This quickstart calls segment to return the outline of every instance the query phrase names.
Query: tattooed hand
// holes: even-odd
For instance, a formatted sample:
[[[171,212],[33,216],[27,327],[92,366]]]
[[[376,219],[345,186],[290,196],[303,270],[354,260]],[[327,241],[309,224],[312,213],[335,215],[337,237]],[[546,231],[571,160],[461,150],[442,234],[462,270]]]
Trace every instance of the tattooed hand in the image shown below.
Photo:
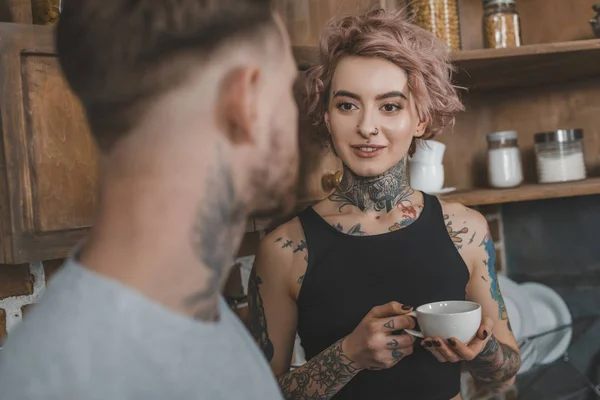
[[[402,305],[396,302],[391,302],[384,305],[375,307],[369,312],[351,334],[347,336],[343,343],[344,351],[361,369],[383,369],[390,368],[406,356],[412,354],[414,338],[406,333],[400,334],[395,334],[398,330],[415,328],[415,320],[407,315],[413,307]]]
[[[449,338],[446,342],[439,338],[427,338],[422,341],[421,345],[433,354],[439,362],[449,362],[454,363],[462,361],[469,361],[475,359],[484,349],[491,336],[494,327],[494,323],[492,319],[488,317],[484,317],[475,338],[467,345],[462,343],[454,338]]]
[[[467,346],[454,338],[449,339],[445,342],[438,338],[423,340],[422,345],[429,351],[441,362],[453,362],[465,361],[465,365],[475,379],[485,384],[492,390],[497,392],[505,389],[513,383],[520,366],[520,356],[518,352],[509,346],[498,341],[492,333],[493,329],[493,320],[486,316],[475,338]]]

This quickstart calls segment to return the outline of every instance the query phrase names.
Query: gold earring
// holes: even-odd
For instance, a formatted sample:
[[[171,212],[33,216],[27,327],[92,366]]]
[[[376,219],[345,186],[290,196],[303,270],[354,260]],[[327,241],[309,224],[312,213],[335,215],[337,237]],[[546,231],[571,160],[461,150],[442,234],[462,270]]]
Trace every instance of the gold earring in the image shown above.
[[[341,183],[341,182],[343,175],[343,170],[339,170],[334,173],[324,175],[322,179],[322,185],[325,190],[327,190],[338,189]]]

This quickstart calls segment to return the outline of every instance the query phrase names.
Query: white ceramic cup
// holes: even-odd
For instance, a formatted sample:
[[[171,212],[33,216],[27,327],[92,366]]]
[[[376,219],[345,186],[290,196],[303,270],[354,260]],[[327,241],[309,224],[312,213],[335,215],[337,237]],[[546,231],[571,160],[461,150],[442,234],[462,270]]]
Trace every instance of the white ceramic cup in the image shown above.
[[[417,319],[421,331],[405,329],[407,333],[420,338],[439,338],[443,340],[454,338],[465,344],[470,343],[475,336],[482,322],[482,316],[481,307],[478,303],[467,301],[442,301],[426,304],[420,306],[409,314]]]
[[[428,164],[415,161],[409,161],[409,176],[410,186],[417,190],[418,190],[428,193],[437,193],[443,188],[445,176],[444,175],[444,166],[441,164]]]
[[[429,164],[442,164],[442,162],[446,147],[446,145],[440,142],[432,140],[424,140],[418,139],[416,147],[415,152],[409,160]]]

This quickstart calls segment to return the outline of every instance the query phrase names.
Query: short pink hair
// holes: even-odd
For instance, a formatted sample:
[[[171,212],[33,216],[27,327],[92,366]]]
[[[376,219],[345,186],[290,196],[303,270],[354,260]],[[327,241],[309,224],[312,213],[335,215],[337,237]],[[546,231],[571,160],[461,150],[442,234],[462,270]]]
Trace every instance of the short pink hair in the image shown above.
[[[409,22],[401,12],[388,12],[378,9],[361,16],[346,16],[329,22],[321,34],[319,46],[320,64],[307,70],[307,90],[308,112],[314,123],[322,128],[328,105],[331,82],[338,63],[344,56],[376,57],[388,60],[406,71],[408,79],[408,87],[415,101],[417,112],[421,121],[429,121],[422,139],[431,139],[449,125],[454,123],[454,114],[464,109],[451,80],[453,67],[450,61],[450,49],[433,34]],[[408,154],[414,153],[415,145],[414,139]]]

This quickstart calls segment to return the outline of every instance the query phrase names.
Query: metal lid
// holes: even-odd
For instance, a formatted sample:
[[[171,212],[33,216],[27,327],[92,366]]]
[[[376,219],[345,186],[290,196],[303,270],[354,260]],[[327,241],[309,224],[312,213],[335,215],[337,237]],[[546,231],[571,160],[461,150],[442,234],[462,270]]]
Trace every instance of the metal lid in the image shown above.
[[[496,132],[490,133],[486,135],[488,143],[489,142],[505,140],[513,140],[517,139],[518,136],[517,131],[500,131]]]
[[[546,143],[559,142],[561,143],[574,141],[583,139],[583,129],[561,129],[553,131],[536,133],[534,136],[534,143]]]
[[[483,5],[484,7],[489,5],[496,4],[501,4],[499,3],[508,4],[515,4],[516,2],[516,0],[483,0]]]

